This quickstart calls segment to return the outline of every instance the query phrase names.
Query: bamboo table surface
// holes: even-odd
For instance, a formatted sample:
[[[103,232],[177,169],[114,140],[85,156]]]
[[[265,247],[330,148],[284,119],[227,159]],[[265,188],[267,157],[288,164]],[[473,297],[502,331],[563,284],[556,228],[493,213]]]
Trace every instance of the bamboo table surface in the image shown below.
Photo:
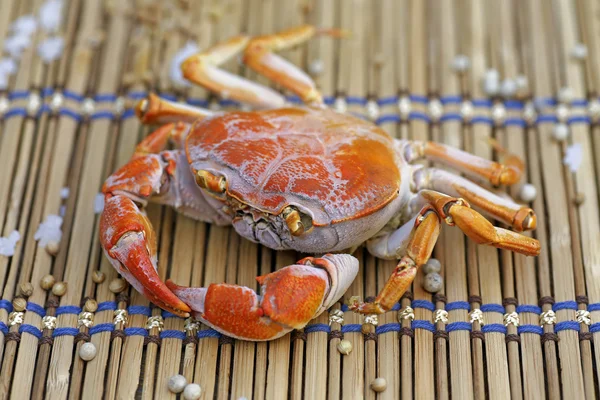
[[[480,399],[597,398],[600,372],[600,218],[598,210],[600,175],[600,2],[589,0],[510,0],[499,2],[472,0],[326,0],[126,1],[66,0],[58,35],[66,39],[62,57],[46,64],[37,54],[37,45],[54,34],[36,30],[4,92],[0,92],[0,237],[18,231],[21,237],[13,257],[0,257],[0,399],[175,398],[167,389],[167,379],[178,372],[202,387],[202,398],[302,399],[399,398]],[[361,333],[364,317],[346,311],[342,320],[331,322],[326,311],[303,329],[268,343],[241,342],[161,312],[133,289],[115,296],[108,286],[118,275],[100,251],[95,201],[105,177],[128,160],[137,142],[152,130],[139,124],[130,107],[148,90],[214,108],[235,109],[240,105],[214,98],[201,88],[177,89],[169,77],[172,59],[181,48],[193,41],[201,50],[241,32],[255,35],[274,32],[304,23],[348,29],[353,35],[343,40],[320,37],[303,46],[283,53],[290,61],[309,69],[333,108],[369,117],[394,137],[437,140],[488,158],[499,158],[487,141],[493,138],[526,161],[526,181],[538,189],[531,206],[538,214],[538,229],[532,233],[542,244],[541,256],[533,258],[476,245],[455,228],[444,227],[433,255],[441,261],[444,289],[434,297],[422,288],[422,272],[395,310],[380,317],[375,336]],[[159,275],[185,285],[199,286],[224,281],[258,288],[254,277],[292,263],[300,256],[292,252],[275,252],[240,238],[231,228],[211,226],[187,218],[166,207],[150,205],[147,212],[159,236]],[[395,262],[377,260],[360,248],[356,253],[362,269],[346,296],[375,296],[395,266]],[[37,14],[45,0],[1,0],[0,5],[0,44],[11,35],[10,26],[19,16]],[[496,69],[502,79],[526,76],[529,84],[515,98],[488,97],[481,80],[489,69]],[[47,216],[63,214],[62,239],[55,255],[38,246],[34,233]],[[42,289],[39,282],[47,273],[68,284],[66,294],[59,298]],[[24,312],[14,311],[11,302],[21,296],[19,286],[30,281],[34,288]],[[97,355],[91,362],[80,360],[77,351],[87,340],[96,345]],[[573,172],[562,160],[574,146],[581,149],[579,167]],[[272,83],[232,61],[227,69],[266,84]],[[95,299],[100,308],[89,316],[79,315],[85,299]],[[457,54],[469,57],[469,69],[460,73],[453,69]],[[552,137],[558,123],[568,125],[569,137],[561,142]],[[385,377],[388,389],[378,394],[369,387],[375,377]],[[342,355],[335,349],[342,337],[354,344],[350,355]],[[582,61],[572,54],[581,43],[588,54]],[[98,269],[107,276],[98,284],[92,277]],[[570,87],[573,100],[558,95]],[[505,190],[518,197],[519,186]]]

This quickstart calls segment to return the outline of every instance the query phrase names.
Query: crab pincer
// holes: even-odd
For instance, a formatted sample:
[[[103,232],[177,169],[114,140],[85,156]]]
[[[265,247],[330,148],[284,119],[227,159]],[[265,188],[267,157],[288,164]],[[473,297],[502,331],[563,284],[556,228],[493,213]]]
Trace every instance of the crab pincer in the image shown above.
[[[168,280],[167,285],[172,292],[192,308],[192,315],[214,329],[227,335],[238,339],[258,341],[273,340],[295,329],[301,329],[311,320],[336,303],[346,291],[358,273],[358,260],[352,256],[344,254],[327,254],[320,258],[307,257],[290,266],[257,278],[261,288],[260,295],[250,288],[228,284],[213,284],[206,288],[194,288],[179,286]]]

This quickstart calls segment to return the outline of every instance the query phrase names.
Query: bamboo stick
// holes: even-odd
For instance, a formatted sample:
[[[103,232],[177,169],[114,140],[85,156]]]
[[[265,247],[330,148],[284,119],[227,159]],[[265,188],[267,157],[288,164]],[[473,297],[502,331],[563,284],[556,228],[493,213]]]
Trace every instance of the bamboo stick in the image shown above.
[[[579,19],[583,41],[589,52],[589,56],[585,62],[587,91],[588,97],[592,99],[597,96],[600,91],[600,46],[600,39],[598,35],[598,24],[594,22],[594,17],[600,10],[600,5],[593,2],[578,1]],[[597,251],[593,246],[596,229],[593,225],[584,223],[582,219],[587,219],[588,212],[595,216],[598,208],[597,199],[593,196],[585,208],[579,208],[579,217],[581,221],[582,237],[582,245],[587,293],[591,304],[600,302],[600,289],[596,275],[598,261],[597,256]],[[600,149],[600,127],[596,125],[590,128],[593,151],[593,160],[595,164],[595,188],[600,184],[600,160],[598,156]],[[600,333],[593,334],[596,367],[600,362]],[[591,317],[594,322],[600,319],[600,311],[591,311]],[[577,173],[576,180],[583,183],[583,176],[580,180],[579,175],[586,174],[591,172],[582,171]],[[596,379],[600,379],[600,369],[596,368]],[[593,184],[589,191],[594,192]],[[579,184],[578,191],[582,190]],[[586,180],[592,178],[585,176]]]
[[[511,391],[512,397],[518,398],[522,396],[529,399],[545,394],[546,389],[543,380],[543,361],[540,341],[538,336],[533,334],[520,335],[522,358],[519,354],[519,344],[514,341],[507,343],[510,369]],[[516,254],[511,257],[508,253],[502,250],[503,290],[504,299],[517,297],[522,304],[537,304],[537,288],[535,276],[535,264],[533,259]],[[502,51],[496,51],[499,59],[501,68],[505,76],[513,77],[526,74],[521,65],[524,61],[518,52],[519,40],[518,25],[515,18],[515,8],[513,3],[501,3],[499,11],[502,29],[495,32],[501,39]],[[526,157],[526,130],[516,126],[505,127],[502,136],[506,148],[512,153],[526,161],[531,157]],[[521,315],[522,323],[536,324],[537,316],[527,313]],[[520,187],[516,185],[508,190],[514,199],[518,199]],[[507,325],[507,334],[512,335],[517,334],[517,328],[513,325]],[[517,311],[515,305],[506,304],[506,313],[511,313]],[[508,118],[521,116],[520,112],[510,110],[507,114]],[[533,175],[528,166],[525,176],[521,183],[528,182],[527,177]],[[520,365],[522,365],[523,380],[521,377]],[[517,292],[518,296],[515,296],[515,285]],[[538,213],[542,211],[535,209]]]
[[[572,239],[572,245],[575,287],[575,295],[580,296],[586,296],[586,289],[584,273],[588,276],[590,284],[589,288],[594,291],[594,298],[598,298],[600,291],[600,286],[593,277],[593,264],[584,260],[592,260],[600,258],[600,252],[590,244],[600,240],[600,226],[589,222],[599,218],[597,201],[598,193],[594,178],[594,168],[592,148],[588,127],[581,124],[572,124],[571,129],[571,144],[578,143],[584,150],[582,164],[574,175],[564,166],[568,200],[571,204],[568,208]],[[584,98],[590,91],[586,90],[584,65],[573,60],[571,53],[576,45],[582,41],[578,37],[576,3],[555,2],[553,4],[560,16],[560,31],[562,48],[558,48],[560,64],[564,78],[564,84],[568,87],[572,88],[575,98]],[[589,341],[581,341],[580,345],[585,394],[588,399],[595,396],[594,374],[592,362],[591,345]],[[576,191],[581,193],[591,201],[582,203],[578,208],[574,208]],[[588,331],[588,326],[582,323],[580,328],[583,333]],[[577,111],[572,109],[573,114]]]
[[[546,197],[548,206],[551,211],[548,216],[548,224],[551,232],[550,239],[551,246],[550,253],[553,264],[562,267],[553,269],[554,295],[556,301],[565,301],[574,298],[574,281],[570,231],[569,233],[568,207],[566,195],[557,197],[556,193],[566,193],[565,183],[563,179],[558,179],[563,173],[559,146],[551,140],[551,127],[547,125],[542,125],[538,127],[539,133],[539,149],[544,166],[542,173],[545,184]],[[563,395],[583,397],[584,393],[581,365],[578,360],[580,355],[577,333],[569,330],[557,333],[560,339],[558,346],[561,365],[562,385]],[[544,33],[551,29],[550,10],[535,1],[534,3],[542,13],[532,13],[530,21],[534,22],[539,29],[534,31],[532,38],[536,41],[533,50],[537,60],[545,60],[553,65],[553,55],[547,42]],[[542,63],[535,63],[536,71],[534,78],[535,86],[535,92],[537,96],[548,96],[552,94],[551,71]],[[558,322],[574,319],[574,312],[570,310],[561,310],[556,313]]]

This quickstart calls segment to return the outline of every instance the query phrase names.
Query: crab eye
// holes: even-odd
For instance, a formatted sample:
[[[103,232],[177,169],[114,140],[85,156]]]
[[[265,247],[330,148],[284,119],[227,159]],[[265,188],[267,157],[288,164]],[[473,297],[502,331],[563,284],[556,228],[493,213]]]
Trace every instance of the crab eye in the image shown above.
[[[293,236],[300,236],[312,229],[312,219],[310,216],[300,212],[295,208],[288,206],[283,210],[282,215],[287,225],[290,232]]]
[[[202,188],[217,193],[224,193],[226,189],[226,179],[223,177],[218,177],[205,170],[198,170],[196,173],[196,183]]]

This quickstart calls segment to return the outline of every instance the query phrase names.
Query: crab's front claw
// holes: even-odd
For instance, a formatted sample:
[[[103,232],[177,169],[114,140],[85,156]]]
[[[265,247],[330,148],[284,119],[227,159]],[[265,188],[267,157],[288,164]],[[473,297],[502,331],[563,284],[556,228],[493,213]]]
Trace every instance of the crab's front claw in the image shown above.
[[[167,286],[180,298],[191,307],[193,316],[218,331],[228,336],[244,340],[261,341],[275,339],[293,330],[302,328],[311,320],[338,301],[348,288],[358,273],[358,260],[350,255],[342,254],[333,255],[329,254],[319,258],[307,257],[290,266],[257,278],[261,286],[260,296],[251,288],[228,284],[213,284],[206,288],[195,288],[181,287],[167,280]]]
[[[156,260],[156,240],[153,228],[147,218],[130,198],[120,195],[106,198],[105,206],[100,219],[100,236],[103,249],[110,262],[125,279],[137,290],[158,306],[174,314],[184,317],[189,316],[190,308],[175,295],[162,281],[157,273]]]

